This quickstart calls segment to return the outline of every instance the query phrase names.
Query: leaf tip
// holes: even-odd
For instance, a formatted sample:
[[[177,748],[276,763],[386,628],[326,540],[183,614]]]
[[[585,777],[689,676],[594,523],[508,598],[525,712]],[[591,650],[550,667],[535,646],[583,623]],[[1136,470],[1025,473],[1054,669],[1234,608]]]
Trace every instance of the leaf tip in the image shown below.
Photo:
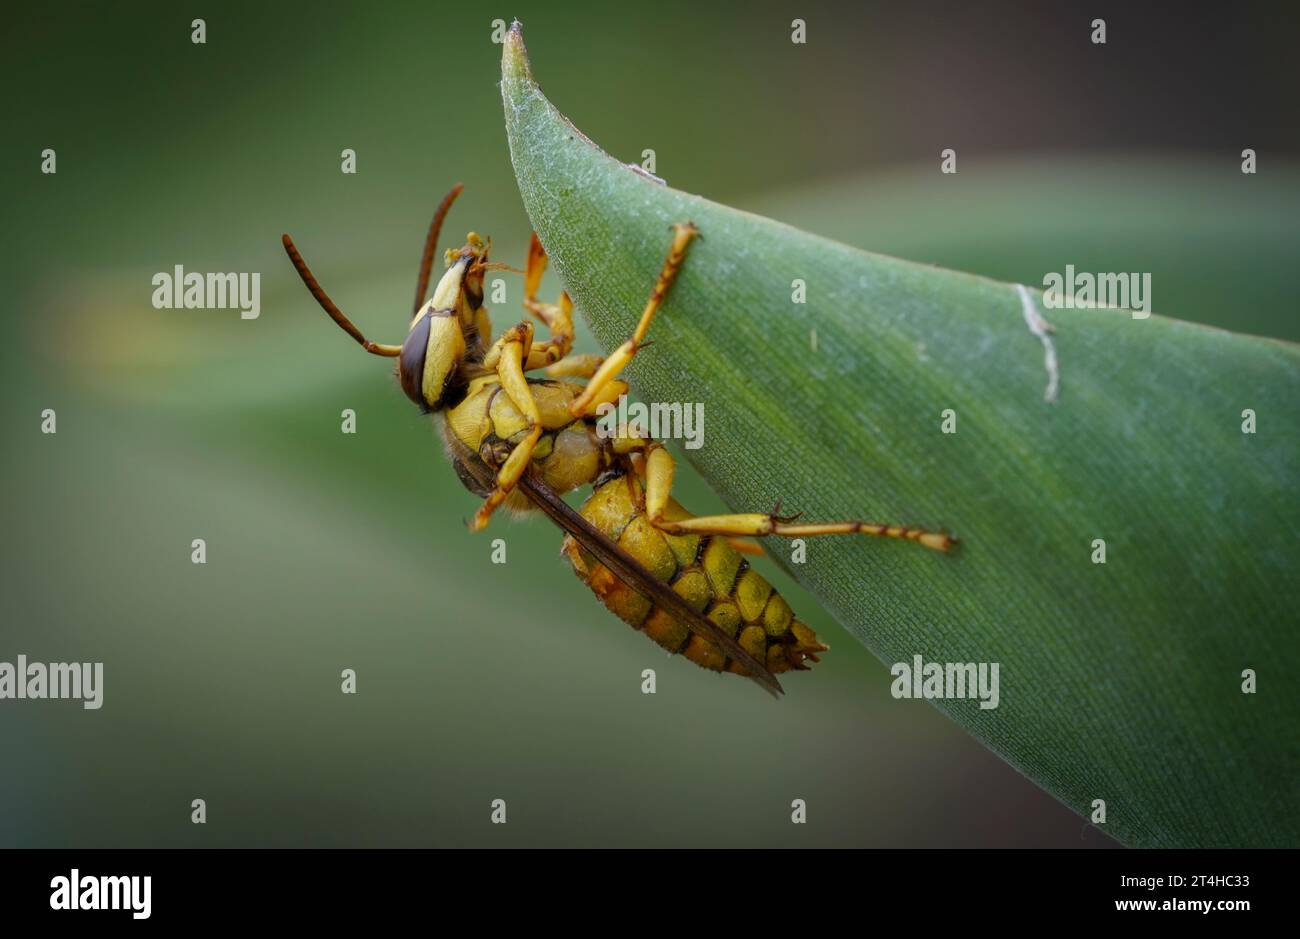
[[[502,72],[503,80],[515,80],[532,81],[531,69],[522,34],[522,24],[516,18],[512,23],[503,43]]]

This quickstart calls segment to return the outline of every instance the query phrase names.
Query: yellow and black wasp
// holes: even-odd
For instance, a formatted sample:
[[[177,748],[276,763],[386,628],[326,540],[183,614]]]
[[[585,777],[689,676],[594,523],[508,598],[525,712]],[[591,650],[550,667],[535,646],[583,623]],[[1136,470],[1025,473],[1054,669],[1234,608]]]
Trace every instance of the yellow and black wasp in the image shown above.
[[[491,243],[470,232],[463,247],[446,252],[447,268],[427,302],[425,298],[442,222],[462,187],[458,184],[440,201],[426,237],[409,331],[401,346],[369,342],[323,291],[287,233],[282,240],[290,259],[321,308],[369,353],[397,359],[396,374],[404,393],[426,413],[441,412],[450,455],[460,480],[483,501],[469,527],[481,531],[499,506],[544,512],[566,532],[563,550],[578,575],[614,613],[672,653],[680,653],[702,667],[748,676],[775,694],[782,690],[775,674],[806,667],[828,648],[742,555],[762,552],[748,537],[860,534],[906,539],[943,552],[956,543],[946,534],[894,525],[854,521],[806,524],[774,512],[694,517],[670,497],[675,462],[665,446],[634,429],[598,434],[596,414],[629,390],[619,375],[642,347],[654,317],[679,272],[697,230],[689,221],[673,226],[670,249],[633,335],[609,356],[573,355],[573,306],[566,292],[553,305],[536,300],[548,258],[534,233],[524,274],[524,307],[547,328],[550,337],[535,342],[533,323],[526,318],[494,340],[484,297],[484,274],[490,270],[515,270],[489,260]],[[557,495],[590,484],[594,492],[578,512]]]

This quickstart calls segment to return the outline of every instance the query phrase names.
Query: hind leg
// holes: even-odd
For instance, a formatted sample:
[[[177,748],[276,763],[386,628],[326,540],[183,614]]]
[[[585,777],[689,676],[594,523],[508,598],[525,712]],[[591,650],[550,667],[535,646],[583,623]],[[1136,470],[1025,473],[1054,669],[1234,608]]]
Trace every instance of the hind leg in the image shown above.
[[[672,520],[665,518],[675,469],[673,457],[659,442],[647,445],[645,460],[646,509],[649,520],[657,528],[671,534],[703,534],[742,537],[763,537],[771,535],[798,537],[840,534],[859,534],[913,541],[931,549],[945,552],[958,542],[946,533],[891,524],[855,520],[823,523],[796,523],[795,518],[770,514],[748,513],[709,516]]]

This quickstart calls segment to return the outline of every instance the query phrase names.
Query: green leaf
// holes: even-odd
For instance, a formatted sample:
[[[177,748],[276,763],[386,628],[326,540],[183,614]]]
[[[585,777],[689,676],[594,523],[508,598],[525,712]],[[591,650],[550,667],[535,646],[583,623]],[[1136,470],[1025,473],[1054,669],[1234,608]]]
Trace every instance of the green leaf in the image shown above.
[[[1167,319],[1101,309],[1049,311],[1060,389],[1050,402],[1046,343],[1031,328],[1016,286],[871,254],[658,184],[602,152],[550,105],[535,83],[517,28],[505,42],[502,91],[512,159],[526,210],[566,287],[607,351],[629,336],[667,250],[670,224],[692,219],[702,232],[629,375],[643,400],[704,402],[706,444],[686,455],[735,511],[801,511],[808,521],[861,517],[950,530],[963,541],[960,551],[946,556],[909,544],[866,538],[810,539],[805,564],[788,564],[788,545],[773,541],[769,552],[883,662],[998,662],[1001,702],[991,710],[965,699],[934,702],[959,724],[1077,812],[1091,817],[1094,800],[1106,801],[1105,831],[1132,845],[1295,845],[1300,836],[1293,800],[1300,780],[1296,554],[1300,347]],[[1258,672],[1258,693],[1242,693],[1244,669]],[[807,303],[792,303],[793,281],[806,282]],[[940,432],[945,410],[955,412],[957,433]],[[1256,412],[1257,433],[1242,433],[1246,409]],[[1093,563],[1094,539],[1105,540],[1106,563]],[[791,695],[817,673],[786,682]],[[1042,311],[1042,291],[1024,293]]]

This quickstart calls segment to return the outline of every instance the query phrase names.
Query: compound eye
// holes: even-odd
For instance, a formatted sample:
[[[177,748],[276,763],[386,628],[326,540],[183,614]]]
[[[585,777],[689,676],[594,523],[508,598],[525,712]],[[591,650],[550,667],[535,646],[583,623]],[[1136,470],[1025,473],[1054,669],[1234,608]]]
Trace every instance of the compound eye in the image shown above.
[[[429,403],[425,401],[422,389],[425,364],[427,355],[431,313],[426,312],[412,327],[402,345],[398,363],[398,373],[402,390],[411,400],[422,408],[429,408]]]

